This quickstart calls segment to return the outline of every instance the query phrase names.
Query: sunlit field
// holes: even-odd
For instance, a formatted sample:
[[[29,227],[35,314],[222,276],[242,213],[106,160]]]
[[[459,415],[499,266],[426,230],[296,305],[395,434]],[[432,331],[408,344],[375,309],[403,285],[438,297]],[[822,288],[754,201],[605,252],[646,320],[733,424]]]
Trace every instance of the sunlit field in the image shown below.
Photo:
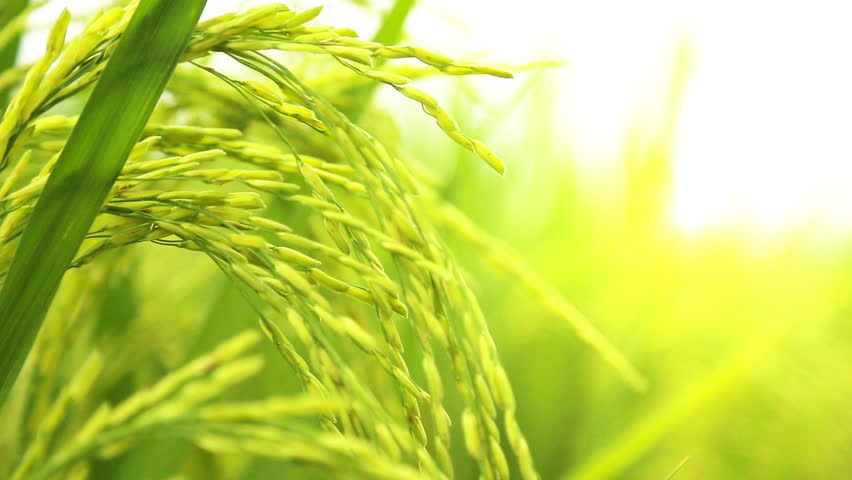
[[[527,1],[333,1],[278,4],[211,0],[153,100],[135,135],[117,121],[123,99],[107,104],[110,83],[131,102],[143,95],[108,69],[133,37],[134,6],[164,2],[55,1],[0,7],[0,46],[19,53],[0,58],[0,154],[0,387],[0,479],[434,479],[852,479],[852,66],[847,9],[839,2]],[[96,188],[50,184],[76,158],[95,177],[110,155],[97,146],[121,141],[127,146],[87,220],[74,205]],[[89,120],[115,130],[85,156],[74,142],[98,132]],[[79,222],[80,238],[72,242],[64,223]],[[39,286],[61,278],[55,297]],[[42,221],[52,198],[57,221]],[[119,9],[90,21],[101,7]],[[85,116],[100,103],[108,114]],[[57,50],[58,26],[69,22]],[[22,306],[45,304],[47,315]]]

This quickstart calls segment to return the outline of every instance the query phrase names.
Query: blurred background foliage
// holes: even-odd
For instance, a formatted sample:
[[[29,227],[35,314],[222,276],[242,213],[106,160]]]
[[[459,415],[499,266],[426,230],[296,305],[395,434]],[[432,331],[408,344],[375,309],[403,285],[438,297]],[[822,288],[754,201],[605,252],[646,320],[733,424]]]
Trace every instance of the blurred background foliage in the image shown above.
[[[847,228],[830,228],[810,217],[793,218],[781,228],[761,229],[760,219],[743,215],[689,229],[672,216],[683,109],[697,55],[687,34],[670,43],[657,70],[658,80],[640,108],[630,110],[621,128],[605,138],[607,158],[576,150],[570,141],[577,126],[558,113],[561,103],[555,101],[566,80],[576,74],[570,55],[565,65],[529,65],[511,85],[492,79],[440,79],[431,84],[469,134],[483,139],[508,161],[507,176],[499,178],[448,139],[416,108],[380,93],[361,119],[366,128],[419,164],[443,197],[508,246],[587,315],[649,380],[646,393],[633,391],[559,319],[498,270],[481,251],[447,233],[447,240],[473,280],[518,399],[518,415],[543,478],[665,478],[677,468],[674,478],[844,478],[852,472],[852,236]],[[100,345],[112,345],[110,363],[133,363],[131,375],[115,378],[99,396],[118,399],[237,332],[255,326],[255,313],[232,284],[203,256],[151,246],[138,246],[114,253],[83,272],[73,272],[52,312],[60,316],[83,298],[81,315],[98,318]],[[163,477],[191,446],[178,439],[153,439],[119,460],[98,464],[91,478],[138,479]],[[219,458],[214,461],[198,450],[184,468],[196,478],[272,478],[288,471],[274,462]],[[262,344],[268,365],[261,375],[230,394],[239,400],[298,391],[298,384],[271,345]],[[328,2],[326,23],[360,27],[337,19],[354,10],[366,24],[359,30],[365,37],[388,4],[380,2]],[[436,15],[447,22],[434,28],[465,30],[475,39],[480,25],[490,22],[487,11],[458,25],[439,7],[419,6],[411,15]],[[440,34],[412,22],[411,33],[424,46]],[[560,59],[558,47],[550,52],[527,51],[524,63]],[[473,478],[473,467],[458,448],[458,478]],[[448,53],[461,56],[486,41],[473,41]],[[84,297],[75,289],[74,278],[85,278],[90,290]],[[807,171],[810,158],[798,158],[799,166]],[[723,185],[719,185],[717,202],[725,202]],[[500,61],[500,49],[487,53]],[[760,176],[750,179],[759,190]]]

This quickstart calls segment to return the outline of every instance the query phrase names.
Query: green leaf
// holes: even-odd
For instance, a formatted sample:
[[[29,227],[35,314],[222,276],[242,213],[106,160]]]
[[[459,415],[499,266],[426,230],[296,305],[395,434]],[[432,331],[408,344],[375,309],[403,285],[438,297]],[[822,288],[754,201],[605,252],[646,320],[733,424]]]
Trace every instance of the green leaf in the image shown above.
[[[131,20],[68,141],[26,227],[0,296],[0,406],[4,401],[30,349],[64,273],[77,251],[106,198],[133,146],[138,140],[187,43],[207,0],[143,0]]]
[[[385,45],[393,45],[399,42],[402,38],[404,29],[404,25],[410,13],[416,5],[417,0],[396,0],[393,6],[384,16],[381,26],[372,39],[374,42],[381,43]],[[355,95],[357,103],[352,109],[349,116],[356,123],[361,118],[372,99],[376,88],[378,84],[374,83],[370,83],[369,85],[359,88]],[[376,67],[380,67],[384,62],[380,60],[376,63]]]
[[[390,45],[398,43],[402,37],[404,24],[409,14],[416,4],[416,0],[396,0],[393,6],[384,17],[382,25],[373,38],[374,42]]]
[[[4,0],[3,4],[0,8],[0,30],[7,26],[17,16],[26,9],[29,0]],[[20,35],[16,35],[14,39],[0,49],[0,73],[15,66],[18,53],[20,41]],[[9,91],[4,90],[0,92],[0,106],[6,106]]]

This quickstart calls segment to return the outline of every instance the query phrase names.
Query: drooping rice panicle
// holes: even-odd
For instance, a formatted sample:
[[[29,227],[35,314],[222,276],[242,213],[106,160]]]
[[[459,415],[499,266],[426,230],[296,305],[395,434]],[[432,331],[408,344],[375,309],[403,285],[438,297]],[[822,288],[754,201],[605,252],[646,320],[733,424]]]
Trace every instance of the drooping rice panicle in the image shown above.
[[[312,25],[321,9],[295,11],[280,3],[212,18],[197,25],[163,99],[133,145],[70,267],[92,271],[131,245],[147,244],[204,257],[233,280],[258,315],[260,327],[297,378],[304,396],[215,404],[209,403],[261,369],[261,357],[242,355],[258,338],[246,333],[190,363],[163,361],[174,370],[115,404],[82,404],[83,421],[58,434],[64,441],[47,454],[25,437],[19,443],[35,446],[24,467],[39,479],[58,474],[84,476],[91,457],[123,455],[143,433],[157,429],[181,435],[203,450],[305,462],[345,478],[454,478],[453,431],[459,432],[483,479],[504,479],[516,468],[526,480],[539,477],[517,420],[514,396],[483,315],[461,269],[438,233],[443,221],[433,210],[431,189],[391,147],[348,118],[335,100],[365,84],[386,85],[420,104],[447,136],[503,173],[504,163],[482,143],[465,135],[436,99],[411,84],[427,74],[512,76],[506,69],[456,60],[418,47],[360,40],[352,29]],[[9,264],[62,156],[69,138],[85,121],[53,112],[54,107],[95,85],[123,37],[138,2],[93,17],[78,36],[61,46],[57,41],[24,75],[0,73],[0,81],[19,88],[0,124],[0,150],[5,168],[0,186],[0,284],[8,282]],[[25,416],[50,433],[50,405],[62,405],[62,389],[32,373],[32,389],[44,397],[40,413]],[[117,365],[104,365],[103,381],[117,380],[120,370],[157,350],[150,340],[120,351],[112,346]],[[34,352],[48,374],[65,370],[55,361],[71,347],[39,341]],[[303,57],[327,62],[329,74],[303,78],[293,67]],[[153,314],[140,312],[125,335],[158,335]],[[45,329],[47,340],[70,331],[69,324],[52,319]],[[98,344],[95,325],[79,333],[81,349]],[[189,321],[164,328],[163,336],[205,327]],[[458,413],[446,391],[447,382],[454,382],[463,406]],[[239,73],[205,62],[212,54],[231,61]],[[491,253],[494,245],[477,236],[465,239]],[[64,36],[65,16],[54,29],[54,39]],[[417,60],[421,66],[393,65],[395,59]],[[12,396],[19,405],[28,392],[21,386]],[[175,358],[183,360],[188,352],[175,347]],[[192,107],[201,101],[210,105],[204,112]],[[291,421],[294,416],[309,417],[311,422]],[[297,55],[277,57],[275,51]]]

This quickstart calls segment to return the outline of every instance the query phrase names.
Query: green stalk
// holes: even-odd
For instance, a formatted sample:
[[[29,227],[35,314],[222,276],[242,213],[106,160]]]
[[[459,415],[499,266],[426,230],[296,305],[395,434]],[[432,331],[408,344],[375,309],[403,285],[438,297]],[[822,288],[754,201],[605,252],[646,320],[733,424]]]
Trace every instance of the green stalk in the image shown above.
[[[32,345],[62,278],[103,204],[132,148],[139,138],[187,43],[207,0],[142,0],[85,107],[50,177],[25,229],[0,296],[0,407],[4,401]]]
[[[403,31],[404,24],[409,14],[416,4],[418,0],[397,0],[393,6],[383,18],[383,22],[380,28],[374,36],[372,40],[378,43],[382,43],[388,45],[392,45],[400,41]]]
[[[4,4],[0,8],[0,29],[6,26],[22,12],[24,11],[28,4],[28,0],[4,0]],[[16,62],[20,43],[20,35],[17,35],[13,40],[3,47],[0,51],[0,72],[13,68]],[[7,89],[0,91],[0,107],[5,107],[7,103],[9,92]]]
[[[417,3],[417,0],[396,0],[391,9],[387,12],[383,18],[382,24],[374,36],[372,41],[386,45],[393,45],[397,43],[401,40],[406,19]],[[349,116],[352,121],[357,123],[365,111],[371,100],[378,84],[371,82],[371,83],[356,90],[355,95],[357,103],[352,109]],[[375,67],[378,68],[384,63],[382,60],[377,60]]]

